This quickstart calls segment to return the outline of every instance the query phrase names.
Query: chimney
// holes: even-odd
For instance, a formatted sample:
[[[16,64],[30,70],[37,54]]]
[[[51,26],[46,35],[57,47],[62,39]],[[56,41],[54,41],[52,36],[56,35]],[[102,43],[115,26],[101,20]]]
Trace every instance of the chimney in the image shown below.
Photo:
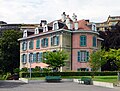
[[[41,24],[40,24],[43,28],[47,23],[47,21],[45,20],[41,20]]]
[[[87,20],[85,20],[87,25],[89,25],[89,19]]]
[[[76,16],[74,12],[72,18],[73,22],[76,22],[77,20],[77,14]]]
[[[74,29],[77,30],[78,30],[78,22],[75,22],[74,25]]]
[[[62,21],[63,22],[65,22],[66,18],[66,15],[64,11],[62,15],[61,13]]]
[[[68,29],[72,29],[72,25],[71,20],[69,16],[70,15],[67,15],[66,20],[66,24],[68,28]]]

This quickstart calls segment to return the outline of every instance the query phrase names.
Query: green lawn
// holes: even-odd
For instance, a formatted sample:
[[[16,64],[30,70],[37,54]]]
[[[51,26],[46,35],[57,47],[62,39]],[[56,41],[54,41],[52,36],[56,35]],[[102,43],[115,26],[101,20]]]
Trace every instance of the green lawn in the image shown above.
[[[94,76],[94,78],[92,78],[93,81],[98,81],[105,82],[116,83],[117,81],[117,76]],[[83,76],[62,76],[62,79],[81,79],[79,78],[83,77]],[[45,77],[34,77],[32,78],[30,79],[32,80],[45,80]],[[84,77],[90,77],[91,78],[91,76],[84,76]]]
[[[96,76],[92,79],[95,81],[108,82],[113,83],[117,82],[117,76]]]

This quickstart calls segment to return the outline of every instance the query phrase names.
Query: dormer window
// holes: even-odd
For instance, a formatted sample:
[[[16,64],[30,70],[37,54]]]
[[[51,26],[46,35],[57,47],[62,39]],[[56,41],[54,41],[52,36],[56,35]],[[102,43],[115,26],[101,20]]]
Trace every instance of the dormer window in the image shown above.
[[[46,24],[43,28],[43,32],[47,32],[48,30],[48,26]]]
[[[53,24],[53,30],[55,30],[59,29],[58,22],[59,21],[55,21]]]
[[[96,28],[96,24],[92,24],[92,29],[93,31],[97,31]]]
[[[37,28],[39,27],[35,28],[35,34],[39,34],[39,29]]]
[[[23,37],[27,37],[27,30],[24,30],[23,35]]]

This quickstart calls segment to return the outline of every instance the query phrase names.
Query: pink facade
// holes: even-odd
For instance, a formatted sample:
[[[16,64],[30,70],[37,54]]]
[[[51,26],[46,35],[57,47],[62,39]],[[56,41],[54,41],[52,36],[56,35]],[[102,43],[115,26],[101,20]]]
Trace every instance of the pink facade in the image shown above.
[[[88,71],[92,71],[91,70],[89,63],[89,59],[87,62],[78,62],[78,57],[76,56],[78,56],[77,52],[80,51],[85,51],[89,52],[89,56],[93,51],[98,50],[97,43],[97,41],[100,41],[98,40],[96,40],[96,47],[93,47],[93,37],[96,36],[94,37],[98,38],[98,34],[96,32],[96,34],[91,31],[92,32],[86,32],[88,33],[84,32],[80,32],[80,31],[76,33],[73,33],[72,40],[72,70],[76,71],[76,70],[84,68],[82,69],[86,69],[87,67]],[[80,46],[80,36],[82,36],[82,35],[86,36],[86,46]]]

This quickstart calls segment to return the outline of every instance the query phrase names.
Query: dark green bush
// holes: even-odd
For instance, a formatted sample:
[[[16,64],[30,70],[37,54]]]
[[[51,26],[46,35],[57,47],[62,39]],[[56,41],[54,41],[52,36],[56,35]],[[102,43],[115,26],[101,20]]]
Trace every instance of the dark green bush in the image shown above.
[[[14,68],[14,73],[19,73],[20,71],[19,67],[18,69],[17,67],[15,70]]]
[[[50,75],[51,76],[112,76],[117,75],[117,72],[47,72],[49,73],[45,72],[42,73],[38,72],[33,72],[31,73],[32,77],[42,77]],[[26,72],[20,72],[20,77],[29,77],[30,75],[30,73]]]
[[[28,72],[28,68],[24,67],[26,68],[23,68],[19,71],[24,72]]]

